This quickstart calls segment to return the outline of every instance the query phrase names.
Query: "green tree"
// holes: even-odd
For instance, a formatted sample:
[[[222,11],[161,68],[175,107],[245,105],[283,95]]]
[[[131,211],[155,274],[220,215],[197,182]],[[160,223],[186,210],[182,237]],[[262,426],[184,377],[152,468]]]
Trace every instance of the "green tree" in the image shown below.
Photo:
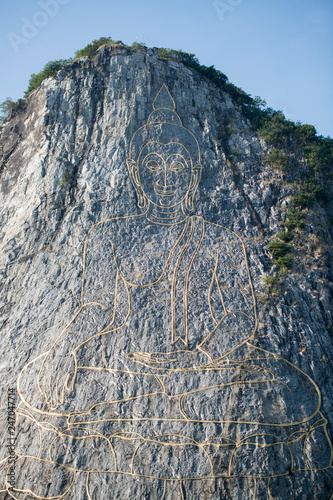
[[[265,155],[263,159],[268,163],[278,170],[283,171],[285,171],[288,163],[286,153],[282,150],[274,149],[267,155]]]
[[[48,62],[44,67],[42,71],[37,74],[32,74],[29,82],[27,91],[25,93],[25,97],[37,89],[38,89],[42,82],[47,78],[56,76],[57,72],[62,69],[66,68],[72,63],[73,59],[62,60],[52,61]]]
[[[317,132],[314,126],[306,124],[301,125],[298,121],[296,124],[295,133],[295,138],[300,148],[305,148],[309,146],[309,143],[311,143],[315,141]]]
[[[91,59],[92,58],[93,58],[99,48],[103,45],[113,45],[115,42],[109,37],[102,37],[97,40],[94,40],[85,47],[82,49],[76,51],[75,54],[75,58],[77,58],[87,56]]]
[[[141,51],[146,49],[147,48],[145,44],[143,42],[139,43],[141,42],[133,42],[131,46],[131,48],[132,50]]]
[[[4,123],[3,122],[11,112],[11,111],[17,107],[19,101],[15,102],[10,98],[12,97],[7,97],[0,105],[0,113],[1,111],[0,120],[0,124]]]
[[[266,119],[263,125],[259,131],[261,136],[271,145],[277,147],[285,147],[289,146],[292,141],[293,135],[295,128],[295,124],[292,122],[286,119],[284,115],[281,111],[276,111],[270,119]]]
[[[313,170],[318,172],[321,171],[332,172],[333,162],[333,139],[320,136],[315,139],[306,149],[306,157],[308,160],[309,165]]]
[[[292,251],[292,247],[288,243],[280,241],[273,241],[268,244],[268,248],[271,254],[276,265],[282,269],[286,269],[291,267],[293,262]]]

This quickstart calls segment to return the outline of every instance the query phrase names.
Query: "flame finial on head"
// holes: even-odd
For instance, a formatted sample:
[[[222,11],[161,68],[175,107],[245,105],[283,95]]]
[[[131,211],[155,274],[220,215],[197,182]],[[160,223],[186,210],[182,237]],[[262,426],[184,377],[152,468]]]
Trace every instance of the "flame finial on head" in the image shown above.
[[[160,108],[164,108],[169,109],[175,112],[176,106],[174,101],[165,83],[164,82],[161,88],[155,98],[153,104],[153,109],[156,110]]]
[[[164,82],[161,88],[155,98],[153,103],[153,107],[154,111],[150,115],[148,119],[148,124],[159,123],[167,123],[174,124],[182,126],[181,120],[179,116],[176,112],[176,107],[174,99],[172,97],[170,92],[165,83]]]
[[[187,150],[192,159],[194,165],[201,163],[201,158],[199,144],[193,133],[184,127],[181,119],[176,111],[176,104],[166,84],[164,82],[153,101],[153,110],[149,116],[147,122],[138,129],[134,134],[131,140],[129,153],[130,159],[137,160],[142,149],[147,144],[153,142],[165,143],[178,142],[182,144]]]

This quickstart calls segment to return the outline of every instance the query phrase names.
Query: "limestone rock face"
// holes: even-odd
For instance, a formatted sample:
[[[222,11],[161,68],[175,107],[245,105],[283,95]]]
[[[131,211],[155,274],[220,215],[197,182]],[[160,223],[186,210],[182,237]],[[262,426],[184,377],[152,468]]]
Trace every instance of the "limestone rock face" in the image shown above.
[[[177,63],[124,48],[115,53],[103,46],[92,61],[82,57],[30,95],[0,128],[1,162],[0,178],[1,370],[2,389],[1,414],[0,498],[57,498],[85,500],[106,498],[207,499],[329,499],[333,492],[332,447],[333,382],[332,308],[331,271],[323,249],[313,243],[319,226],[321,240],[331,244],[324,210],[316,205],[309,215],[293,265],[275,297],[268,297],[262,277],[271,273],[273,264],[266,244],[281,230],[285,212],[295,188],[291,180],[262,161],[269,148],[255,132],[232,99],[199,74]],[[306,170],[301,156],[293,155],[295,179]]]

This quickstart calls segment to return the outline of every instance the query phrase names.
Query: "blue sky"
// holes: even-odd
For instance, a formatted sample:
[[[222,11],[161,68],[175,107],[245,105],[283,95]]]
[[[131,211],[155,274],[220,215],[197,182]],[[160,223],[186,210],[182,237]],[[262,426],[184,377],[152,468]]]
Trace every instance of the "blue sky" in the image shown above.
[[[269,106],[283,111],[288,119],[314,125],[319,134],[333,136],[333,35],[333,0],[169,0],[165,2],[146,0],[13,0],[0,3],[1,42],[0,47],[0,64],[3,72],[0,81],[0,102],[9,96],[15,100],[22,96],[27,87],[30,74],[39,72],[48,61],[67,58],[94,39],[104,36],[130,44],[135,40],[153,46],[179,49],[196,54],[202,64],[213,65],[227,75],[230,81],[252,95],[266,99]]]

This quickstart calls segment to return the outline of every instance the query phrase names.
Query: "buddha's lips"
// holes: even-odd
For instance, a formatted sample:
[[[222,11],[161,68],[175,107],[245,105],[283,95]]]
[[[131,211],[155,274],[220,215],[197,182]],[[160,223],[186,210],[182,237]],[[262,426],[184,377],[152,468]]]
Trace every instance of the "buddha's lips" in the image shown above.
[[[177,192],[177,190],[159,190],[156,188],[154,188],[154,190],[157,195],[164,196],[174,196]]]

